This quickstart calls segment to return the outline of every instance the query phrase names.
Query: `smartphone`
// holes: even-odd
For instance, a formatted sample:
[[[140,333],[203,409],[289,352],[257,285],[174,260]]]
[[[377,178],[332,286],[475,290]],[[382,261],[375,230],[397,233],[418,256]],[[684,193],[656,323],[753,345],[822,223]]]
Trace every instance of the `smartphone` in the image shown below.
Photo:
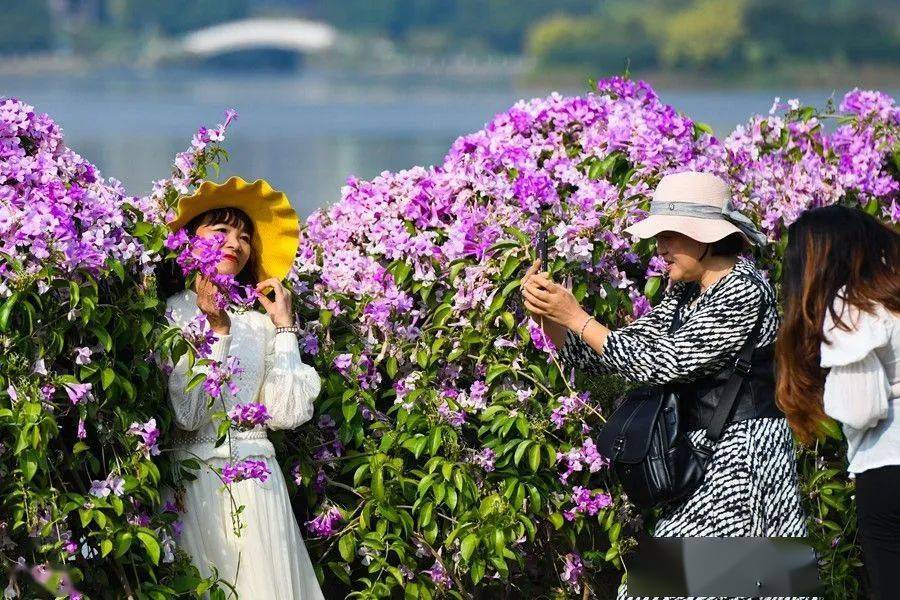
[[[547,231],[541,228],[536,235],[535,241],[537,257],[541,260],[541,270],[547,270],[548,266],[547,262],[548,244]]]

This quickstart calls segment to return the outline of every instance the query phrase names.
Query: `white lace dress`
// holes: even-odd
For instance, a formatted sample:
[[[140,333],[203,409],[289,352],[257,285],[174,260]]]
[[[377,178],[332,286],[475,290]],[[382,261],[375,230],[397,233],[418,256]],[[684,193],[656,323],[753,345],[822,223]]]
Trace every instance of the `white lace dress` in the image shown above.
[[[176,446],[178,459],[194,457],[220,468],[227,462],[251,458],[265,461],[271,473],[266,481],[246,480],[232,484],[228,495],[217,474],[203,463],[196,480],[185,482],[183,529],[178,541],[204,576],[210,576],[213,565],[221,577],[234,585],[241,599],[262,600],[315,600],[324,599],[291,507],[285,482],[275,457],[274,449],[263,428],[231,433],[231,443],[215,448],[216,424],[212,422],[209,414],[223,410],[221,401],[207,409],[208,396],[201,385],[185,392],[190,376],[186,359],[182,356],[169,378],[169,391],[178,429]],[[220,336],[214,345],[212,358],[223,361],[229,354],[237,357],[245,373],[234,379],[240,390],[235,398],[223,388],[226,410],[238,403],[263,402],[271,416],[266,426],[272,429],[290,429],[310,420],[313,414],[313,403],[320,390],[320,377],[312,367],[302,362],[296,337],[293,333],[275,334],[274,326],[267,315],[252,310],[242,314],[231,313],[231,334]],[[183,326],[199,313],[195,292],[188,290],[172,296],[167,302],[175,323]],[[244,526],[236,537],[232,524],[232,499],[237,506],[244,506],[239,518]]]

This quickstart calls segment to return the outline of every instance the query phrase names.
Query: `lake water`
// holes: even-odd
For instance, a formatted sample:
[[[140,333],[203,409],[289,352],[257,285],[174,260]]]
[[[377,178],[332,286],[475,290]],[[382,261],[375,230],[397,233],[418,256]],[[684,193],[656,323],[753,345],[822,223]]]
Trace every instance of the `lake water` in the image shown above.
[[[15,96],[50,114],[62,126],[68,145],[99,166],[105,176],[119,178],[133,195],[147,193],[153,180],[167,176],[174,154],[186,148],[198,125],[218,123],[225,108],[235,107],[240,118],[232,125],[226,147],[232,155],[221,176],[239,174],[247,179],[264,178],[288,194],[301,216],[339,199],[341,187],[350,174],[367,179],[382,171],[439,163],[455,137],[479,129],[496,113],[504,110],[519,99],[546,95],[551,89],[521,88],[511,79],[465,79],[435,76],[379,77],[311,70],[295,73],[233,73],[170,70],[145,72],[107,71],[86,75],[0,76],[0,96]],[[722,137],[753,113],[767,113],[775,95],[821,106],[833,90],[692,91],[659,89],[662,99],[695,119],[710,124]],[[584,89],[568,89],[560,93],[582,93]],[[843,89],[833,94],[838,101]]]

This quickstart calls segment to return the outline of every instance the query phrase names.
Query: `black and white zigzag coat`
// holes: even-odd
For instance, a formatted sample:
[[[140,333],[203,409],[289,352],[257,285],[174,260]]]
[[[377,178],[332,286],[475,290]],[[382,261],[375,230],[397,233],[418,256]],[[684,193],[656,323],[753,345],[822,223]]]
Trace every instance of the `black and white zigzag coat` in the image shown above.
[[[682,326],[673,334],[668,333],[681,293],[690,293],[684,283],[676,283],[652,311],[634,322],[609,334],[602,353],[598,353],[575,333],[569,330],[559,356],[562,362],[591,374],[608,373],[617,374],[633,382],[659,384],[689,381],[719,372],[732,362],[755,324],[761,302],[766,306],[758,346],[768,345],[775,340],[779,320],[773,290],[750,261],[740,258],[732,271],[702,293],[695,291],[682,308]],[[801,506],[792,435],[784,418],[761,418],[730,423],[716,447],[703,484],[687,501],[663,514],[654,531],[656,537],[803,537],[807,535],[805,514]],[[619,591],[619,600],[633,600],[624,583]],[[706,434],[703,429],[689,433],[695,442]]]

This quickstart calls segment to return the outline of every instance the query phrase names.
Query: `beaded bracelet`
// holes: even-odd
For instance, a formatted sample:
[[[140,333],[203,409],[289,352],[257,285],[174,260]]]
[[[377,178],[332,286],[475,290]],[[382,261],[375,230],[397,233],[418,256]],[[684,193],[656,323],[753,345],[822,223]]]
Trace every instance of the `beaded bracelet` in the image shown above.
[[[298,336],[299,332],[299,328],[296,326],[286,326],[284,327],[276,327],[275,330],[276,334],[284,332],[288,332],[293,333]]]
[[[590,316],[588,318],[583,325],[581,329],[579,334],[579,338],[583,340],[583,333],[586,326],[593,318],[594,317]]]

